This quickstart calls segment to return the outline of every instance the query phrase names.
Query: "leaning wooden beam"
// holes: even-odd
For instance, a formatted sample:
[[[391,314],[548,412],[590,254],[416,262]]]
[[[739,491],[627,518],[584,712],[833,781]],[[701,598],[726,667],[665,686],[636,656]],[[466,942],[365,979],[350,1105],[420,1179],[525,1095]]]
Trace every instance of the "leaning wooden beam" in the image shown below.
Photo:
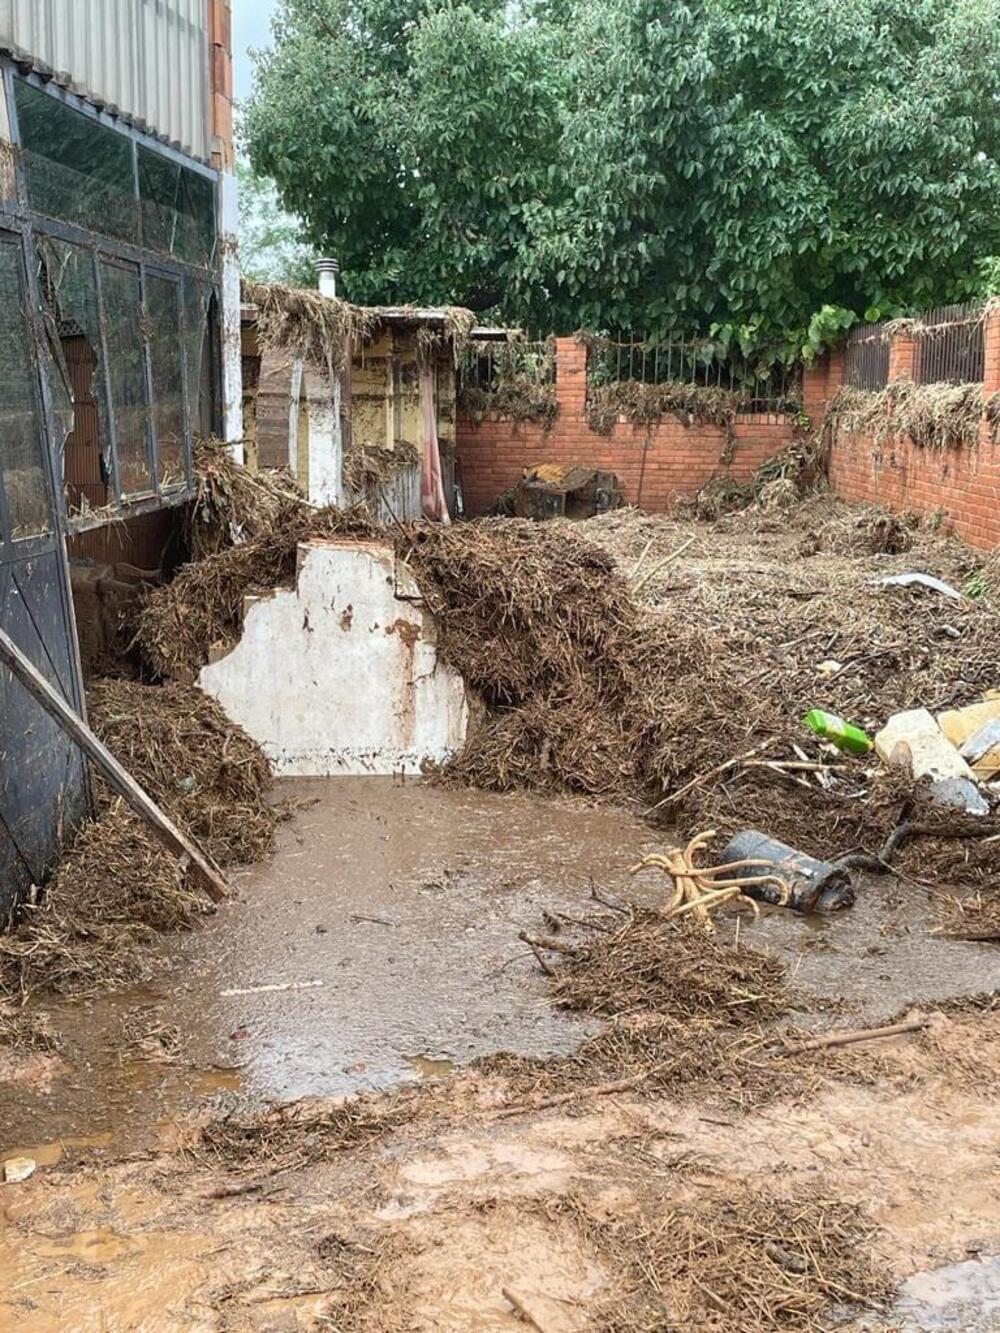
[[[109,784],[149,826],[166,848],[177,855],[185,869],[190,868],[203,888],[215,902],[228,897],[228,886],[220,873],[191,839],[181,832],[132,776],[114,757],[72,708],[50,684],[4,630],[0,629],[0,660],[83,751]]]

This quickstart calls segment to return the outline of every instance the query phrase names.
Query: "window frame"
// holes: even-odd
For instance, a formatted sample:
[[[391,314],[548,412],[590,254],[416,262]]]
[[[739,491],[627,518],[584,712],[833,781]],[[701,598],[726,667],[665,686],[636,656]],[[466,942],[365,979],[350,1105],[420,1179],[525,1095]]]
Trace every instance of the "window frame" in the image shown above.
[[[42,313],[45,304],[33,258],[39,238],[46,237],[80,247],[92,256],[101,333],[101,347],[95,349],[109,407],[108,434],[112,495],[104,511],[75,514],[68,513],[64,475],[54,476],[62,445],[47,376],[60,373],[50,352],[43,359],[32,353],[41,392],[39,400],[51,464],[49,475],[66,531],[75,533],[190,500],[196,493],[193,460],[196,415],[191,404],[186,354],[181,357],[184,392],[184,478],[161,487],[155,430],[156,413],[150,340],[145,329],[141,340],[148,426],[149,488],[133,494],[122,495],[117,425],[110,390],[102,261],[138,270],[141,319],[145,327],[148,276],[165,277],[178,283],[180,328],[183,346],[189,338],[187,284],[204,285],[221,304],[219,191],[220,173],[91,105],[73,93],[1,59],[0,74],[14,152],[14,195],[0,199],[0,227],[20,233],[26,278],[26,302],[35,325],[30,340],[35,346],[45,346]],[[136,206],[139,222],[137,244],[99,234],[77,224],[53,218],[30,207],[15,96],[16,81],[26,82],[82,115],[130,141]],[[144,247],[138,169],[139,145],[213,182],[216,212],[216,242],[210,264],[201,265]],[[221,346],[213,346],[222,336],[208,324],[205,335],[211,342],[213,428],[217,428],[221,412]]]

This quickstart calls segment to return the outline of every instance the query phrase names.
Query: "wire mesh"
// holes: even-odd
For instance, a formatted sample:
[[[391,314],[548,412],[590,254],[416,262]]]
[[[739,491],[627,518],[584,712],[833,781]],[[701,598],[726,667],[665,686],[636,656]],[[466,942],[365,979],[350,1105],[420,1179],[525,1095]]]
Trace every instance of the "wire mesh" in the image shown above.
[[[844,380],[846,384],[859,389],[878,392],[888,384],[890,341],[885,321],[858,325],[848,335],[845,351]]]
[[[916,350],[914,365],[914,380],[919,384],[942,383],[974,383],[983,381],[985,370],[985,307],[981,302],[944,306],[925,311],[916,324],[914,331]]]

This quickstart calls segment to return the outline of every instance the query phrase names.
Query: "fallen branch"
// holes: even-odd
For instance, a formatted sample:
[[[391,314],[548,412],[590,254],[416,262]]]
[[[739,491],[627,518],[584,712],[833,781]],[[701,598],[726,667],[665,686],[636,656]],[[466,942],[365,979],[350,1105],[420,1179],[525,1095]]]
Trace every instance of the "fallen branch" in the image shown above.
[[[840,1046],[916,1032],[927,1028],[931,1021],[929,1017],[922,1017],[882,1027],[832,1033],[782,1048],[781,1054],[796,1055],[833,1047]]]

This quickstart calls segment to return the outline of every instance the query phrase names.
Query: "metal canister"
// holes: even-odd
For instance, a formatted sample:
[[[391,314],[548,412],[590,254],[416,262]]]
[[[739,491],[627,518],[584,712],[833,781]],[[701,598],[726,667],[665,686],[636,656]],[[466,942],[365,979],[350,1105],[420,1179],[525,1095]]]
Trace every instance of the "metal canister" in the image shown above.
[[[763,874],[773,874],[785,887],[785,893],[774,883],[756,884],[748,883],[745,892],[747,896],[768,903],[787,906],[799,912],[831,912],[852,906],[855,898],[851,877],[845,868],[815,859],[754,829],[737,833],[721,854],[721,862],[727,864],[748,860],[769,862],[773,868],[744,866],[717,877],[737,880],[752,879]]]

